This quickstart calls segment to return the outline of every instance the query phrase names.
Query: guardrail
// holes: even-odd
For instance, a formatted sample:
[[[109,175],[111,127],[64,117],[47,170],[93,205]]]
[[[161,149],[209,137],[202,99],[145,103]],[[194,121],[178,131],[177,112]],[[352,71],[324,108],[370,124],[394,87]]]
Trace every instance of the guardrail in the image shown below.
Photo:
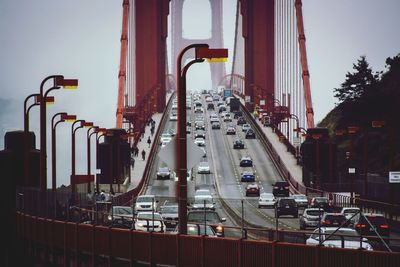
[[[114,197],[112,201],[115,203],[121,203],[126,204],[131,202],[132,198],[142,193],[145,189],[147,185],[149,178],[151,170],[150,166],[152,166],[156,157],[156,152],[158,148],[158,142],[154,141],[150,150],[148,159],[146,163],[145,170],[142,176],[142,178],[137,187],[123,194]],[[160,132],[164,129],[168,116],[168,110],[170,109],[172,101],[175,93],[173,93],[169,99],[168,103],[165,108],[161,119],[160,124],[157,129],[154,140],[159,140]]]
[[[400,266],[400,253],[346,249],[340,249],[272,241],[257,241],[238,238],[216,238],[204,236],[193,236],[147,232],[143,232],[127,229],[123,229],[61,221],[28,215],[17,212],[16,217],[18,237],[20,239],[21,251],[36,259],[39,263],[69,266],[73,265],[86,266],[111,266],[118,263],[125,262],[132,264],[139,262],[145,262],[151,265],[159,264],[177,266],[312,266],[316,267],[345,266],[367,267],[371,266]]]

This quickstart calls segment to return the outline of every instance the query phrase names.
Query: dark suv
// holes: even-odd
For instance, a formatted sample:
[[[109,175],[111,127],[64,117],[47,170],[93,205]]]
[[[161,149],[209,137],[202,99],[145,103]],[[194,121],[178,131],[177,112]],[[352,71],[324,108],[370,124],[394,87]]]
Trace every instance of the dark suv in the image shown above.
[[[295,198],[285,197],[283,198],[279,198],[276,204],[276,215],[279,219],[280,215],[291,215],[295,218],[298,218],[298,208],[297,204],[294,199]]]
[[[331,201],[326,197],[313,197],[310,203],[310,207],[317,208],[321,208],[326,212],[332,212],[333,207],[332,206]]]
[[[325,213],[322,215],[321,222],[321,226],[328,227],[348,227],[347,219],[346,218],[343,214],[339,213]]]
[[[357,231],[360,235],[377,236],[376,231],[380,235],[385,237],[389,237],[390,232],[389,225],[386,219],[382,214],[369,213],[365,213],[361,215],[356,215],[354,226]],[[371,226],[368,222],[368,221],[372,224],[372,228]]]
[[[279,196],[288,197],[289,197],[289,186],[288,182],[284,181],[277,181],[273,186],[273,192],[272,192],[275,197]]]

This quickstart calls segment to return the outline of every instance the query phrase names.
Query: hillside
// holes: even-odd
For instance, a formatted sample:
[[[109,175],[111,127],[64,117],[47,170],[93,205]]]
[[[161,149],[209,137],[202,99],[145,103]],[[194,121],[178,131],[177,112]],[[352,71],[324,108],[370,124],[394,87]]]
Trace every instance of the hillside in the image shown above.
[[[336,97],[341,101],[317,126],[329,128],[332,137],[336,140],[338,146],[338,167],[343,168],[346,161],[346,152],[352,152],[350,157],[354,164],[362,173],[365,168],[370,173],[379,173],[387,176],[387,172],[391,170],[400,170],[400,119],[399,115],[400,107],[400,54],[392,58],[386,60],[387,71],[373,74],[364,56],[353,66],[354,72],[348,72],[346,76],[346,80],[342,83],[341,88],[335,88]],[[351,134],[347,130],[343,136],[336,135],[337,130],[343,130],[353,126],[359,127],[358,132]],[[377,121],[384,122],[383,127],[372,127],[372,121]]]

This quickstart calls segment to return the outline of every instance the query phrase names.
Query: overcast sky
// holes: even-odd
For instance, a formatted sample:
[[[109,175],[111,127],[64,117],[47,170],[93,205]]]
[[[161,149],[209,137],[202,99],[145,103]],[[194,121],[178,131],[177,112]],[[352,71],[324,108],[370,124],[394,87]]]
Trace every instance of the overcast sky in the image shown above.
[[[23,128],[23,100],[29,94],[38,92],[41,80],[50,74],[61,74],[69,78],[79,78],[79,89],[75,91],[60,90],[54,93],[56,104],[48,108],[48,117],[57,112],[64,111],[78,115],[78,118],[92,121],[103,127],[114,127],[117,94],[122,6],[122,0],[0,0],[0,98],[7,101],[1,101],[0,128],[0,148],[3,148],[4,131]],[[303,8],[307,50],[310,70],[312,94],[316,122],[320,121],[334,106],[333,88],[338,87],[344,81],[346,72],[352,70],[352,65],[361,55],[365,55],[375,71],[383,70],[385,58],[394,56],[400,52],[400,15],[400,0],[303,0]],[[68,176],[70,169],[70,124],[64,123],[58,127],[58,165],[61,183],[69,183]],[[236,0],[224,0],[224,36],[225,46],[232,49]],[[195,26],[185,28],[185,33],[190,34],[201,28],[195,23],[206,17],[205,12],[199,12],[195,6],[191,8],[188,0],[187,23]],[[81,150],[78,156],[77,174],[86,172],[85,155]],[[38,133],[38,108],[31,111],[31,129]],[[77,147],[84,147],[84,130],[78,130]],[[203,88],[202,79],[188,81]],[[204,71],[207,67],[199,66],[199,72]],[[208,0],[189,0],[193,3]],[[196,71],[195,65],[191,71]]]

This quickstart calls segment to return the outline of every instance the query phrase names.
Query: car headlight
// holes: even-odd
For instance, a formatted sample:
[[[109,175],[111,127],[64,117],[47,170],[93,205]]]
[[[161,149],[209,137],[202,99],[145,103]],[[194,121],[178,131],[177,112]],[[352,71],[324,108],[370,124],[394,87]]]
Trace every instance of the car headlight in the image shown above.
[[[219,232],[223,232],[223,227],[220,225],[219,224],[216,228],[216,231]]]
[[[110,214],[108,217],[109,222],[110,221],[112,220],[112,216]]]
[[[145,225],[143,223],[139,223],[137,224],[139,227],[143,227]]]

